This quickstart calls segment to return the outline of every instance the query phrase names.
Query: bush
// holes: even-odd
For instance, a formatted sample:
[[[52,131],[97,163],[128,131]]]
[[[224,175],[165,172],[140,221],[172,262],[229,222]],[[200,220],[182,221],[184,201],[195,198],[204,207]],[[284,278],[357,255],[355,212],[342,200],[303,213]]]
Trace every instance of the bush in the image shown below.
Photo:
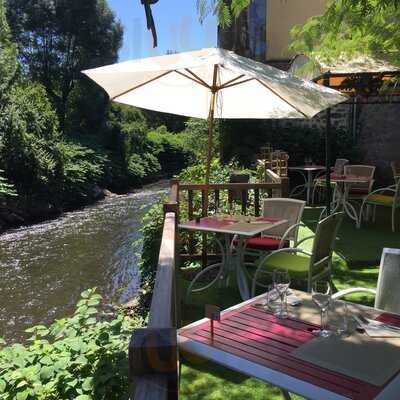
[[[90,148],[82,145],[77,142],[71,140],[57,144],[62,156],[63,167],[62,172],[62,178],[59,183],[60,191],[59,197],[61,202],[67,200],[69,204],[74,203],[80,203],[92,195],[93,186],[102,182],[109,166],[109,160],[105,154]]]
[[[93,288],[83,292],[73,317],[58,320],[49,327],[40,325],[26,330],[31,334],[30,345],[14,344],[9,346],[1,339],[0,362],[0,400],[55,400],[64,399],[87,400],[94,399],[99,400],[128,399],[128,363],[127,350],[133,328],[142,323],[119,315],[108,321],[98,310],[101,298]]]
[[[271,143],[274,148],[283,150],[289,153],[291,165],[296,165],[303,164],[305,157],[310,157],[317,163],[325,163],[325,131],[299,127],[289,127],[279,126],[279,122],[267,120],[232,120],[234,121],[223,121],[221,137],[222,159],[225,163],[234,157],[243,165],[250,165],[254,164],[256,156],[260,151],[260,148],[267,143]],[[332,141],[331,152],[333,161],[336,157],[347,158],[354,162],[358,162],[360,159],[359,147],[351,135],[344,131],[340,130],[333,130],[331,133]]]
[[[166,126],[161,126],[156,129],[148,132],[147,137],[151,151],[151,153],[157,156],[163,172],[167,175],[171,175],[179,172],[195,159],[194,150],[187,145],[185,133],[180,133],[180,134],[168,132]]]
[[[57,117],[46,95],[45,89],[36,83],[13,88],[0,115],[0,132],[2,133],[0,145],[0,160],[1,166],[10,182],[14,184],[18,192],[26,194],[36,193],[50,197],[52,189],[60,178],[61,166],[61,159],[57,144],[61,139],[58,133],[58,122]]]

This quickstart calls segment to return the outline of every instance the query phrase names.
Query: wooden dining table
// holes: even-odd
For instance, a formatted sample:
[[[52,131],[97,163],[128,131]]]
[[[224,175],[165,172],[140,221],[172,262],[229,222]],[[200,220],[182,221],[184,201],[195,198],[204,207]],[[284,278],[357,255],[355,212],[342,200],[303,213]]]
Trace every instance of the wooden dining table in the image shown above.
[[[178,330],[178,342],[181,355],[189,354],[198,356],[280,388],[286,394],[286,398],[290,398],[289,393],[294,393],[312,400],[396,400],[400,399],[400,368],[383,384],[378,385],[296,358],[293,354],[304,345],[315,339],[313,332],[319,325],[308,320],[303,320],[296,316],[302,306],[289,310],[289,319],[279,319],[271,313],[256,307],[266,298],[264,294],[223,311],[219,322],[214,321],[213,333],[211,333],[209,319],[202,319]],[[389,324],[400,327],[400,316],[368,307],[354,305],[358,311],[368,314],[370,317]],[[307,302],[311,296],[303,292],[293,292]],[[389,356],[390,348],[383,351],[382,357]]]

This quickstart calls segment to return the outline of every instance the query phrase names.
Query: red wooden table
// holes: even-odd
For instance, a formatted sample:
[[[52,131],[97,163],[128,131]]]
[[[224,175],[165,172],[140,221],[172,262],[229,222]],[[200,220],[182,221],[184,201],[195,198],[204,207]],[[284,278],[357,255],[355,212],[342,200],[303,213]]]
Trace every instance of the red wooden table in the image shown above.
[[[310,323],[293,319],[280,320],[271,314],[253,307],[254,303],[260,302],[262,295],[224,311],[221,317],[221,322],[214,322],[214,335],[212,339],[209,320],[204,319],[180,329],[178,333],[178,338],[180,351],[192,353],[232,369],[267,382],[284,390],[301,395],[308,399],[329,400],[342,400],[346,399],[365,400],[400,400],[400,378],[399,374],[394,377],[382,388],[300,360],[291,355],[292,351],[315,337],[311,333],[317,326]],[[400,326],[400,316],[392,314],[381,314],[378,319],[389,324]]]

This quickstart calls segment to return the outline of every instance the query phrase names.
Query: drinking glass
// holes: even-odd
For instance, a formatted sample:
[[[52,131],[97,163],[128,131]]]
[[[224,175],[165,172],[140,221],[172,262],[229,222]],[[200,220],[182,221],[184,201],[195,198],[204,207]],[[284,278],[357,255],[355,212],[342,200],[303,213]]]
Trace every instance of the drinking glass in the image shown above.
[[[290,284],[290,277],[287,269],[281,270],[273,270],[273,285],[279,296],[280,300],[280,309],[274,314],[279,318],[287,318],[288,316],[286,302],[286,293],[289,288]]]
[[[266,300],[266,304],[265,305],[267,310],[268,310],[275,314],[278,312],[281,306],[279,299],[279,295],[273,284],[267,286]]]
[[[331,306],[332,313],[329,316],[329,325],[330,329],[334,331],[337,336],[344,337],[349,335],[348,311],[347,302],[340,300],[333,300]]]
[[[331,302],[331,288],[329,282],[325,281],[315,281],[312,286],[312,299],[315,305],[320,309],[321,315],[321,329],[313,331],[313,334],[320,337],[328,337],[333,333],[328,329],[327,322],[327,313],[329,306]]]

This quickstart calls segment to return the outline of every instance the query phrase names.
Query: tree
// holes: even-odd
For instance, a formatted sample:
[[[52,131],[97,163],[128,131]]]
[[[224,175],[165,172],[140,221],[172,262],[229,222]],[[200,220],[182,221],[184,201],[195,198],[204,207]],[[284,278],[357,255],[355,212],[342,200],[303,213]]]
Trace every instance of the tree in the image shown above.
[[[19,56],[25,74],[44,85],[51,99],[56,107],[62,131],[64,132],[68,105],[71,94],[77,85],[82,84],[83,79],[80,74],[81,70],[115,62],[117,58],[122,39],[122,28],[107,4],[106,0],[60,0],[56,1],[48,0],[7,0],[9,21],[15,40],[18,44]]]
[[[7,93],[14,78],[16,74],[18,65],[17,60],[16,46],[12,43],[11,39],[10,30],[6,18],[6,13],[5,9],[4,0],[0,0],[0,111],[1,113],[2,101],[2,97]]]
[[[295,27],[292,32],[294,40],[290,48],[299,53],[303,53],[315,60],[321,59],[327,61],[341,57],[346,57],[358,54],[369,55],[378,59],[384,59],[394,64],[400,65],[400,0],[336,0],[329,3],[324,15],[312,17],[302,26]]]

